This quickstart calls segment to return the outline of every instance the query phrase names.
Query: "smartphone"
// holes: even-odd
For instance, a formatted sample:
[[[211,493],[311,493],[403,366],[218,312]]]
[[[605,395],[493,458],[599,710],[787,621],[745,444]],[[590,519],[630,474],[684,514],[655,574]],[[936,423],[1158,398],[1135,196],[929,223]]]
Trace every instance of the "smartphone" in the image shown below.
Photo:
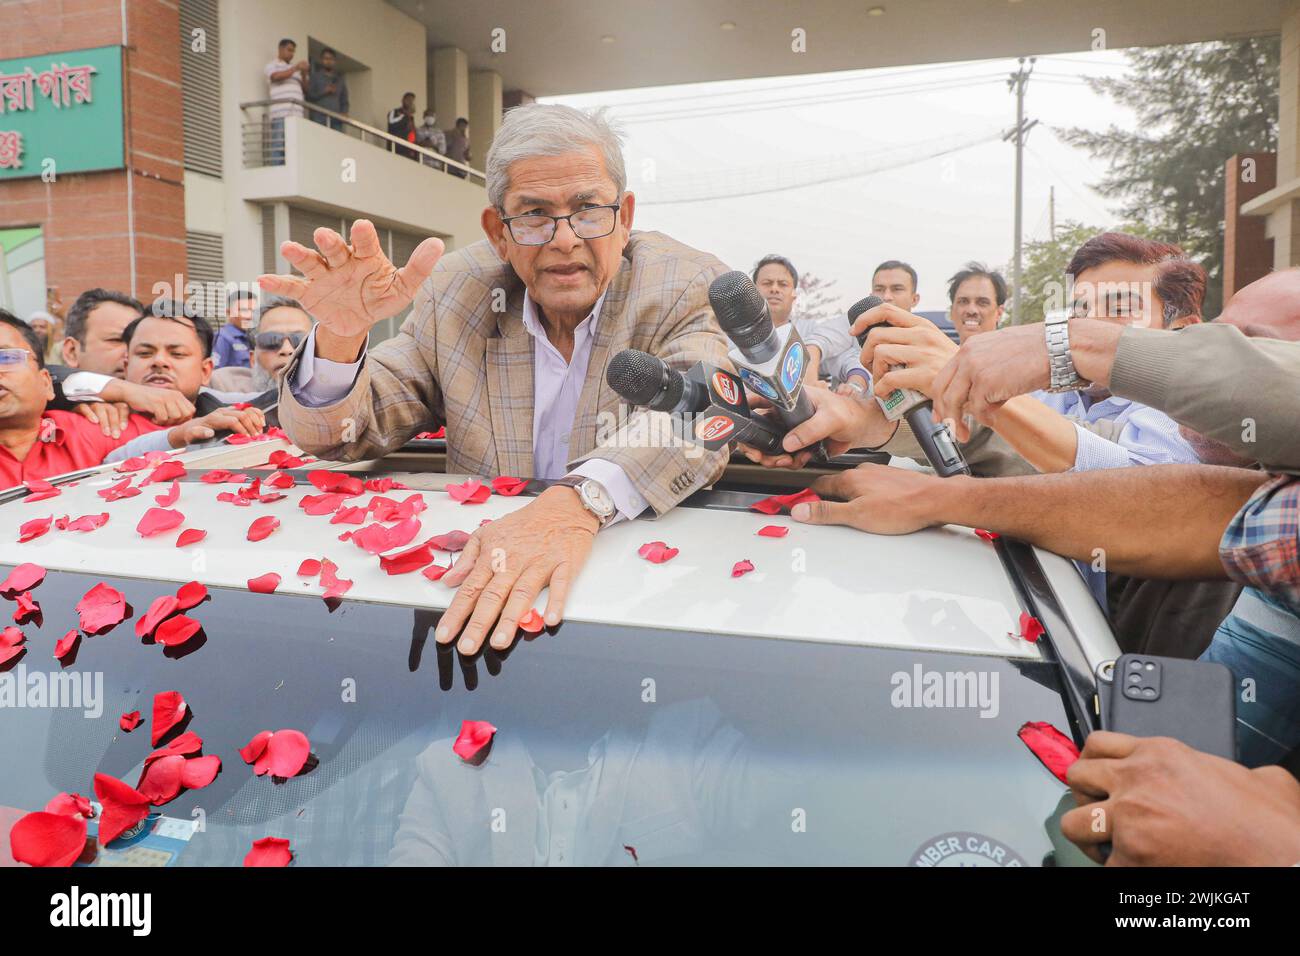
[[[1197,750],[1236,760],[1236,689],[1232,673],[1223,664],[1142,654],[1124,654],[1115,662],[1109,678],[1109,687],[1099,694],[1102,729],[1140,736],[1163,736],[1177,739]],[[1099,669],[1098,676],[1105,682],[1104,672]]]

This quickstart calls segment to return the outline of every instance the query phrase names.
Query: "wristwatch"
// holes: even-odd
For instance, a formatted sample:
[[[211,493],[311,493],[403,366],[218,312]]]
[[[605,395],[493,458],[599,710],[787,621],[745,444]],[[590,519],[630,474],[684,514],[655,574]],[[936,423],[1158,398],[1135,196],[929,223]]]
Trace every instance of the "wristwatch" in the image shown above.
[[[1070,352],[1068,325],[1070,314],[1065,310],[1047,313],[1044,324],[1050,371],[1050,384],[1048,391],[1054,393],[1074,391],[1088,387],[1091,383],[1079,377]]]
[[[605,487],[594,479],[579,475],[568,475],[554,482],[554,485],[569,487],[575,490],[583,507],[598,518],[601,530],[612,522],[617,513],[617,509],[612,497]]]

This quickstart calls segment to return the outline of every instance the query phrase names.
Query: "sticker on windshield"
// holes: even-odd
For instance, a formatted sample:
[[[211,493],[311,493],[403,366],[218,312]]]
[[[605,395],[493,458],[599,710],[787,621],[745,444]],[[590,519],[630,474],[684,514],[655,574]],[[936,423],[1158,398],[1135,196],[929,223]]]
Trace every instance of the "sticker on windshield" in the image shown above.
[[[938,836],[925,843],[915,851],[908,866],[919,867],[960,867],[983,866],[1022,867],[1027,865],[1021,856],[1001,842],[981,834],[970,832],[950,832]]]

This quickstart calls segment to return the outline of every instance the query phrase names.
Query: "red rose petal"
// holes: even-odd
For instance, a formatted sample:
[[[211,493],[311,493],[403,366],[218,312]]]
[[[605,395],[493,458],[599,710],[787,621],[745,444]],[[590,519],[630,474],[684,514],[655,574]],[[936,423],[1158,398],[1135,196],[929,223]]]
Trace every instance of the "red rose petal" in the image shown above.
[[[8,626],[0,630],[0,647],[17,646],[25,641],[25,637],[23,633],[19,628],[12,626]]]
[[[327,559],[323,559],[320,577],[320,583],[325,589],[322,595],[326,599],[342,597],[353,585],[353,581],[345,579],[339,579],[336,575],[337,565]]]
[[[766,537],[781,538],[785,537],[789,532],[789,528],[785,526],[771,525],[766,525],[757,532],[757,535]]]
[[[88,532],[103,526],[109,519],[109,513],[100,513],[96,515],[84,515],[60,525],[60,530],[64,530],[80,532]]]
[[[445,490],[452,500],[464,504],[481,504],[487,501],[491,494],[489,487],[476,480],[471,479],[461,484],[449,484],[445,486]]]
[[[182,769],[181,783],[185,789],[199,789],[207,786],[215,779],[221,768],[221,761],[218,755],[208,755],[185,760]]]
[[[151,507],[145,512],[137,526],[138,533],[143,537],[152,537],[180,526],[185,521],[185,516],[179,511],[155,507]]]
[[[18,593],[32,590],[42,583],[47,573],[45,568],[37,564],[31,563],[24,563],[15,567],[6,579],[0,585],[0,596],[11,599]]]
[[[198,621],[181,614],[163,621],[157,628],[155,635],[156,642],[162,645],[171,647],[183,645],[199,632],[201,626]]]
[[[141,494],[140,489],[132,486],[132,479],[128,477],[105,489],[98,490],[96,494],[108,501],[114,501],[135,496]]]
[[[208,589],[198,581],[191,581],[181,586],[178,590],[176,595],[178,609],[183,611],[195,607],[208,597]]]
[[[453,745],[453,751],[464,760],[469,761],[476,757],[480,751],[492,741],[494,735],[497,731],[496,727],[487,721],[463,720],[459,734]]]
[[[1044,627],[1037,619],[1026,612],[1021,612],[1019,621],[1021,637],[1031,643],[1036,643],[1039,638],[1045,631]]]
[[[184,464],[175,460],[166,460],[157,465],[151,473],[140,482],[141,487],[153,483],[178,479],[187,473]],[[177,495],[180,490],[176,489]]]
[[[239,752],[245,763],[252,764],[263,754],[272,735],[272,731],[262,731],[255,735],[245,747],[241,748]]]
[[[144,761],[146,765],[160,758],[173,755],[189,755],[198,753],[203,748],[203,741],[194,731],[186,731],[175,738],[165,746],[148,754]]]
[[[247,580],[248,589],[256,593],[274,593],[281,580],[281,576],[277,573],[272,572]]]
[[[470,534],[463,531],[455,530],[433,537],[427,542],[435,549],[451,553],[462,551],[470,538]]]
[[[179,795],[182,787],[182,773],[186,758],[180,755],[168,755],[147,763],[144,767],[136,788],[152,805],[159,806],[165,804]]]
[[[24,482],[24,486],[28,489],[29,493],[23,500],[28,504],[60,495],[62,491],[44,479],[38,478],[33,478]]]
[[[141,638],[151,636],[159,625],[178,609],[178,599],[173,595],[162,595],[154,600],[144,615],[138,619],[135,628],[136,635]]]
[[[291,488],[296,484],[293,476],[281,472],[267,479],[267,486],[283,489]]]
[[[299,731],[291,729],[284,729],[271,733],[262,731],[240,752],[245,762],[253,762],[255,775],[268,775],[285,778],[293,777],[301,771],[310,754],[310,744],[307,737]],[[255,752],[256,756],[250,761],[248,755]]]
[[[421,523],[419,519],[412,517],[401,521],[391,528],[387,528],[383,524],[375,523],[352,532],[351,542],[371,554],[377,554],[408,545],[420,531]]]
[[[137,710],[129,713],[122,714],[119,719],[119,725],[122,731],[129,733],[138,727],[142,722],[141,712]]]
[[[14,823],[9,833],[11,854],[15,861],[35,867],[69,867],[78,859],[85,848],[87,836],[87,825],[85,817],[41,811],[27,814]]]
[[[518,628],[528,633],[538,634],[544,629],[545,625],[543,616],[534,608],[530,608],[528,612],[519,619],[517,624]]]
[[[5,663],[23,653],[26,649],[21,640],[18,642],[11,644],[0,643],[0,664]]]
[[[444,566],[434,563],[425,568],[422,572],[423,576],[432,581],[437,581],[450,570],[450,565]]]
[[[260,541],[265,539],[281,525],[277,516],[267,515],[254,520],[247,531],[247,541]]]
[[[638,555],[653,563],[661,564],[672,559],[679,553],[679,549],[668,547],[665,542],[657,541],[645,544],[638,549]]]
[[[425,543],[393,555],[380,557],[380,566],[388,575],[395,575],[413,572],[424,567],[434,560],[431,545]]]
[[[57,795],[44,808],[45,812],[89,818],[93,816],[93,808],[88,798],[79,794],[63,792]]]
[[[264,837],[253,842],[252,847],[243,862],[243,867],[285,867],[292,861],[293,855],[290,849],[290,842],[286,839],[271,837]]]
[[[79,641],[80,637],[80,632],[75,628],[70,630],[61,638],[57,641],[54,653],[54,657],[59,660],[63,660],[73,649]]]
[[[765,514],[772,515],[783,512],[788,512],[796,504],[821,500],[819,495],[808,488],[792,494],[772,496],[750,505],[750,509]]]
[[[360,525],[368,518],[368,509],[357,506],[341,506],[331,517],[329,524],[349,524]]]
[[[337,493],[327,493],[319,495],[306,495],[299,502],[299,506],[307,515],[318,516],[333,513],[340,507],[347,496]]]
[[[33,600],[29,592],[24,592],[15,598],[16,606],[13,617],[15,624],[24,624],[41,615],[40,604]]]
[[[379,493],[385,493],[392,490],[405,490],[409,487],[390,477],[383,477],[376,479],[371,479],[364,482],[364,486],[367,491]]]
[[[755,570],[754,565],[747,559],[734,563],[731,573],[732,578],[737,578]]]
[[[19,529],[20,533],[18,539],[19,543],[28,541],[46,534],[50,529],[53,519],[53,514],[44,518],[33,519],[22,524]]]
[[[169,492],[155,496],[155,500],[158,505],[164,507],[169,507],[177,502],[180,494],[180,488],[179,481],[173,479]]]
[[[502,476],[491,479],[492,490],[499,495],[506,496],[515,496],[522,492],[527,485],[528,480],[507,476]]]
[[[176,547],[183,547],[203,540],[207,534],[206,530],[189,528],[182,531],[178,537],[176,543]]]
[[[161,739],[178,724],[183,721],[188,711],[188,707],[180,693],[176,691],[169,691],[156,693],[153,698],[152,713],[151,745],[156,747]]]
[[[98,772],[94,777],[94,788],[103,808],[100,818],[98,840],[105,846],[126,830],[136,825],[148,815],[150,807],[148,799],[133,788],[118,779]]]
[[[980,528],[975,528],[974,532],[979,538],[989,541],[1000,539],[1000,534]]]
[[[119,462],[114,469],[117,473],[127,473],[140,471],[149,465],[148,460],[142,457],[132,457]]]
[[[309,471],[307,477],[311,484],[323,492],[340,494],[344,497],[350,497],[364,493],[364,485],[361,479],[349,474],[321,469]]]
[[[1025,722],[1018,731],[1018,736],[1043,764],[1050,771],[1063,783],[1067,782],[1066,773],[1070,765],[1079,758],[1080,753],[1073,741],[1048,722]]]
[[[121,591],[101,582],[90,589],[77,604],[74,609],[78,612],[81,630],[89,635],[102,634],[119,623],[126,617],[126,603]]]
[[[317,577],[321,572],[322,564],[320,560],[308,558],[303,560],[297,571],[298,575],[304,577]]]

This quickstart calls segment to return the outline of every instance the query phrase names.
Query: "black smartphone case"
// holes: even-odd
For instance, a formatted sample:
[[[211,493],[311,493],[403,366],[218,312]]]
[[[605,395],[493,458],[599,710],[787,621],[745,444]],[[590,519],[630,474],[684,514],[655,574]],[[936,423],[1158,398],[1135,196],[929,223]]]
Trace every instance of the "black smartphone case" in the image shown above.
[[[1139,736],[1161,736],[1175,738],[1198,750],[1236,760],[1236,686],[1231,672],[1222,664],[1139,654],[1124,654],[1116,661],[1108,693],[1102,695],[1101,717],[1103,729]],[[1124,691],[1131,685],[1138,689],[1138,697]],[[1134,673],[1141,679],[1136,684],[1129,680]]]

